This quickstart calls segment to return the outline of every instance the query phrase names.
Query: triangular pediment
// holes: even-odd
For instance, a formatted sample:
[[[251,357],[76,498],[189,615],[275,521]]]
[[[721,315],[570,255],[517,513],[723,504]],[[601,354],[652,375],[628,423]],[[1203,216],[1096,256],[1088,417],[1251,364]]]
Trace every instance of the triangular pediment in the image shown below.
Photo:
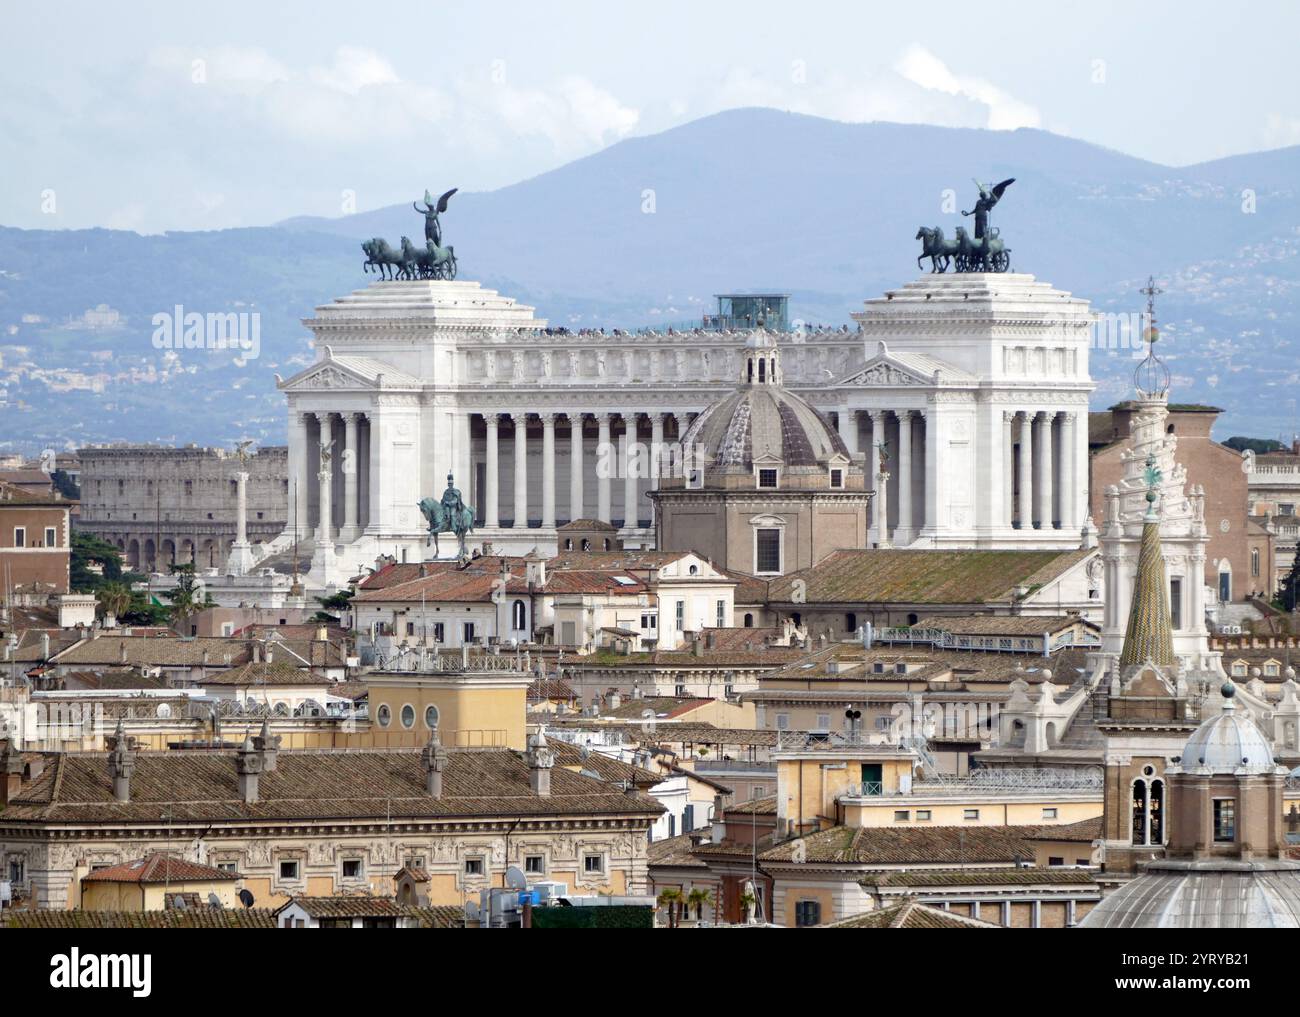
[[[914,353],[891,353],[883,340],[878,343],[876,353],[868,359],[864,365],[838,381],[833,387],[877,387],[881,388],[922,387],[967,383],[975,381],[967,372],[926,354]]]
[[[376,388],[419,388],[419,381],[390,366],[370,358],[350,356],[335,357],[327,345],[325,349],[325,357],[286,380],[277,380],[277,387],[283,391],[346,390],[372,390]]]

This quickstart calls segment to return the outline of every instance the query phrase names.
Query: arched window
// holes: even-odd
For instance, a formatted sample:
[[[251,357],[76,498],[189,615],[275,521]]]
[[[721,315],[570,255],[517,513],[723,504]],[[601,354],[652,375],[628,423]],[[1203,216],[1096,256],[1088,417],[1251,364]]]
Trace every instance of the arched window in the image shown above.
[[[848,612],[845,616],[845,630],[851,633],[856,631],[857,627],[857,617],[855,612]]]
[[[1164,782],[1159,779],[1154,779],[1150,782],[1149,791],[1150,844],[1159,845],[1163,843],[1163,798]]]
[[[1258,548],[1251,548],[1251,571],[1252,577],[1259,577],[1260,573],[1260,552]]]
[[[573,551],[573,543],[572,538],[565,538],[565,550],[569,551]]]
[[[526,627],[526,608],[525,603],[521,600],[515,600],[512,605],[512,615],[511,626],[514,631],[523,631]]]
[[[1139,779],[1133,782],[1132,805],[1132,844],[1137,845],[1146,845],[1148,841],[1148,788],[1145,780]]]
[[[752,628],[754,623],[754,617],[752,613],[745,613],[743,620],[743,626],[746,628]]]

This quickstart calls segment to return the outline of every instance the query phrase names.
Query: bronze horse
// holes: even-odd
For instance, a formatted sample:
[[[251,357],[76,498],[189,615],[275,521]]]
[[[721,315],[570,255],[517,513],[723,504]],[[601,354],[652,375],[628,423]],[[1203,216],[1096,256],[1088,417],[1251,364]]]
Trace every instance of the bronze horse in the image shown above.
[[[915,239],[922,240],[924,249],[917,259],[918,269],[922,268],[921,261],[927,257],[931,258],[932,264],[931,273],[945,273],[953,258],[957,255],[959,247],[957,241],[950,241],[945,238],[942,228],[937,226],[932,228],[923,226],[918,229]]]

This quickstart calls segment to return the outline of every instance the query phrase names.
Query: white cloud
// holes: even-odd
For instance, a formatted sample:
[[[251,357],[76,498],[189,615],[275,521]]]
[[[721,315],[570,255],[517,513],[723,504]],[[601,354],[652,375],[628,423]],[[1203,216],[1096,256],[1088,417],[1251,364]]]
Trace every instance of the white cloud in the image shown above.
[[[1275,148],[1284,147],[1300,144],[1300,119],[1288,117],[1277,113],[1269,113],[1266,117],[1262,135],[1263,145],[1268,148]]]
[[[333,64],[326,68],[313,68],[307,73],[314,83],[354,95],[367,87],[381,85],[397,85],[400,80],[396,72],[388,61],[372,50],[343,45],[336,52]]]
[[[954,74],[937,56],[919,45],[911,45],[893,66],[899,75],[922,88],[972,100],[988,108],[987,128],[998,130],[1008,130],[1024,127],[1041,127],[1041,116],[1035,107],[1014,98],[984,79]]]

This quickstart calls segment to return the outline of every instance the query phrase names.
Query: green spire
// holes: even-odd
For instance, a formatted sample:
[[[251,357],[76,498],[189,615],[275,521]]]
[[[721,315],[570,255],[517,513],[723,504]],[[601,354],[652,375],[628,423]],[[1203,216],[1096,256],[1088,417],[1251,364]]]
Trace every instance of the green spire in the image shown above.
[[[1130,666],[1139,666],[1149,661],[1159,666],[1176,667],[1177,661],[1173,653],[1171,621],[1167,599],[1164,564],[1160,536],[1156,489],[1162,477],[1161,471],[1156,467],[1154,455],[1148,455],[1144,477],[1148,488],[1146,497],[1148,508],[1145,516],[1129,619],[1119,663],[1121,670]]]

